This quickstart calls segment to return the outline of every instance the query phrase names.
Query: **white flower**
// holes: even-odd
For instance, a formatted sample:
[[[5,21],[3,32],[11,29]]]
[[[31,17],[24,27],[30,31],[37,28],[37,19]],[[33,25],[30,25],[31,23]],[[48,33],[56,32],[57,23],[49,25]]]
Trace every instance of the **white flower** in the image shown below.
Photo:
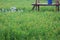
[[[16,7],[12,7],[9,9],[13,12],[17,11],[16,10]]]

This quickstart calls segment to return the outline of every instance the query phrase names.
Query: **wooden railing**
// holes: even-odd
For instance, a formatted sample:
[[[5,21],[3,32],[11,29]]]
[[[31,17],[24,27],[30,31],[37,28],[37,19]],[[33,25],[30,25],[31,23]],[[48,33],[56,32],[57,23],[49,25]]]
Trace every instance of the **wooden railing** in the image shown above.
[[[56,0],[56,3],[53,3],[50,5],[47,3],[39,3],[39,0],[36,0],[36,3],[32,3],[33,7],[32,9],[33,11],[36,7],[36,10],[40,11],[38,10],[40,9],[39,6],[55,6],[56,6],[56,10],[59,11],[59,7],[60,5],[59,0]]]

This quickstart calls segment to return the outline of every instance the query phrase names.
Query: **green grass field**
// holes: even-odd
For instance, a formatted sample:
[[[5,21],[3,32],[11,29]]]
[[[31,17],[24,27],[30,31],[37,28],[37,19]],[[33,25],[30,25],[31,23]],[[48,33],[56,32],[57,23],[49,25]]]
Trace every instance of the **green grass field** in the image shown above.
[[[31,4],[35,1],[33,0],[1,0],[3,1],[0,0],[0,8],[4,8],[9,9],[9,8],[14,6],[18,8],[22,8],[21,9],[25,8],[23,12],[0,12],[0,40],[60,40],[60,12],[57,12],[55,8],[56,7],[47,7],[47,6],[45,7],[41,7],[41,9],[38,13],[38,11],[31,11],[32,7],[32,5]],[[43,2],[44,2],[44,0],[40,1]]]

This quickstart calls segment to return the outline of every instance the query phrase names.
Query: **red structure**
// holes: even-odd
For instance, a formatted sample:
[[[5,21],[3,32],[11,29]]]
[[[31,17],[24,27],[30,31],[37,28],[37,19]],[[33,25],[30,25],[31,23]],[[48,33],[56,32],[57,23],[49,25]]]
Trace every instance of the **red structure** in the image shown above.
[[[60,5],[59,0],[56,0],[56,3],[51,4],[51,5],[44,3],[40,3],[39,0],[35,0],[37,1],[31,5],[33,5],[32,11],[33,10],[35,9],[39,11],[39,6],[56,6],[56,10],[59,11],[59,7]]]

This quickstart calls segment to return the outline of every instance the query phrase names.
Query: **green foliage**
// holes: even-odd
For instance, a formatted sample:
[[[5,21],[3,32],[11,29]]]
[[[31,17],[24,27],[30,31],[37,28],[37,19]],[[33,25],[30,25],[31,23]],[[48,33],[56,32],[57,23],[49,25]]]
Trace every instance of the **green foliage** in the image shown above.
[[[31,11],[31,7],[32,9],[31,4],[31,3],[35,1],[33,0],[13,0],[15,1],[11,0],[5,0],[7,1],[3,0],[2,1],[0,0],[0,8],[5,8],[9,9],[10,7],[15,6],[18,8],[22,8],[23,9],[24,7],[24,12],[0,12],[0,40],[60,40],[60,12],[57,12],[55,9],[55,7],[41,7],[41,10],[39,12],[35,11]],[[4,3],[3,4],[3,2],[4,2]],[[56,12],[55,13],[55,11],[56,11]]]
[[[60,16],[59,12],[46,12],[48,11],[44,12],[37,12],[33,11],[35,12],[31,11],[29,12],[25,12],[21,13],[19,12],[11,13],[13,12],[8,13],[10,12],[4,13],[0,13],[0,40],[60,40]]]

